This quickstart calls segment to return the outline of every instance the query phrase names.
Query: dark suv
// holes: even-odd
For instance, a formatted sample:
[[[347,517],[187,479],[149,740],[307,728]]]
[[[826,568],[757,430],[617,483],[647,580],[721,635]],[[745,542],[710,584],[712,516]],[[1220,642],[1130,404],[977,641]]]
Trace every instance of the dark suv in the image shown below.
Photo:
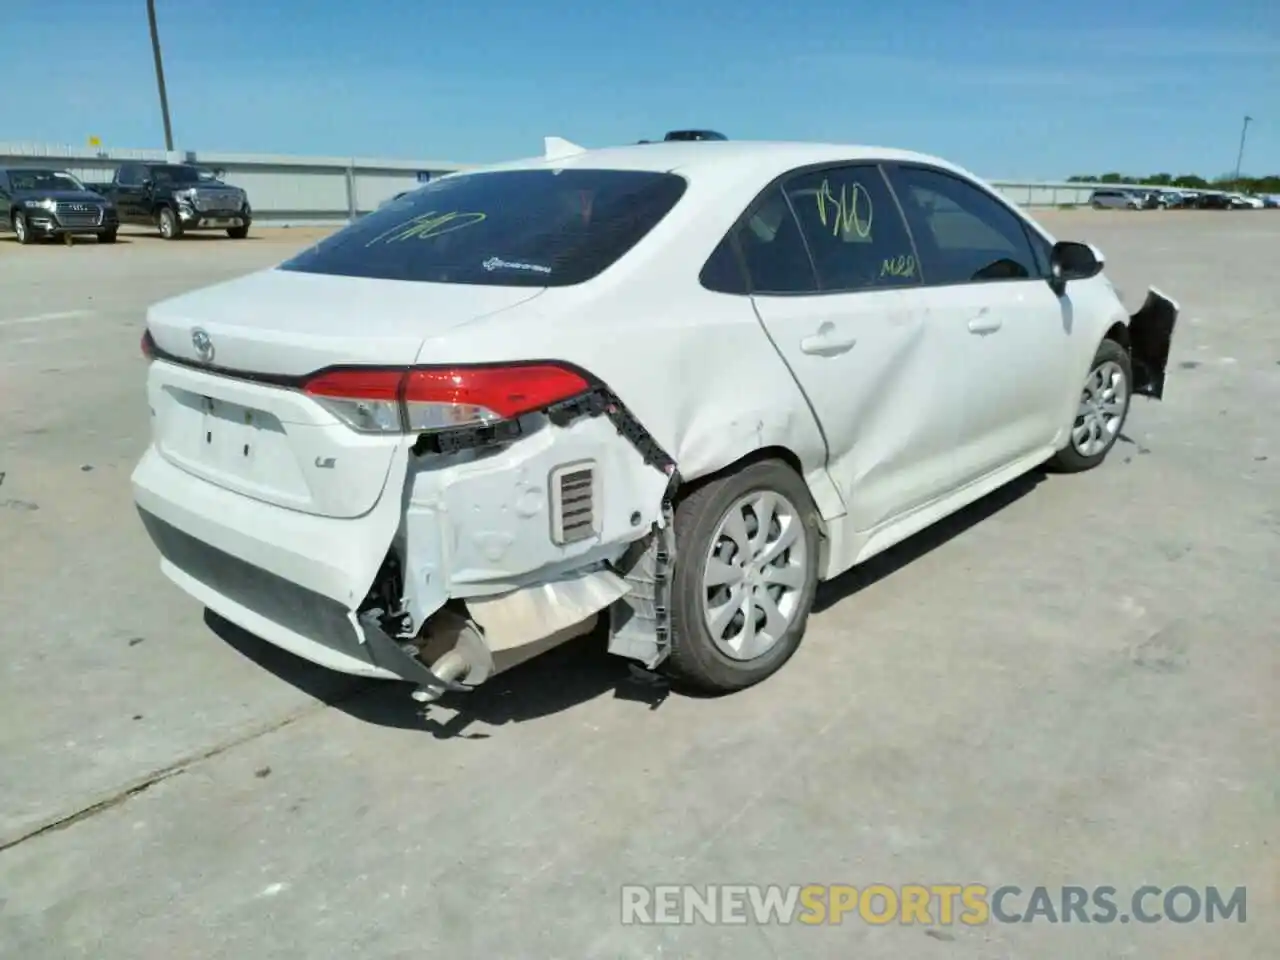
[[[119,224],[118,214],[114,203],[90,190],[69,172],[37,168],[0,168],[0,226],[14,233],[19,243],[27,245],[43,238],[64,237],[69,241],[76,235],[93,235],[101,242],[110,243],[116,241]]]

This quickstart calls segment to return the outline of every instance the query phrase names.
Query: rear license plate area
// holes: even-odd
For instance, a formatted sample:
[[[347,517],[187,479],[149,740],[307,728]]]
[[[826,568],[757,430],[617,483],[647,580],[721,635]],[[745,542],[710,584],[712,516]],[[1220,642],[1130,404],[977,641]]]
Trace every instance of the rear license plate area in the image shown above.
[[[204,415],[201,422],[202,434],[200,438],[201,460],[210,466],[221,471],[236,474],[250,473],[255,451],[262,430],[272,418],[269,414],[237,404],[205,396],[199,399]]]
[[[236,478],[253,482],[258,479],[258,464],[272,443],[278,444],[284,440],[284,429],[278,418],[266,411],[170,386],[166,391],[172,401],[162,409],[157,440],[163,450],[201,474],[226,478]]]

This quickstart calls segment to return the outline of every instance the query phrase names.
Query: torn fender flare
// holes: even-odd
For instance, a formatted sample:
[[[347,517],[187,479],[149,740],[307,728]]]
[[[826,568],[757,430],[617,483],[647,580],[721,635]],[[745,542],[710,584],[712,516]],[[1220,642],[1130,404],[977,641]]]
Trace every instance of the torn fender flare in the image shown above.
[[[1134,370],[1134,392],[1158,400],[1163,398],[1167,367],[1171,350],[1172,336],[1180,311],[1179,304],[1154,287],[1150,287],[1142,307],[1130,317],[1129,328],[1130,352]]]

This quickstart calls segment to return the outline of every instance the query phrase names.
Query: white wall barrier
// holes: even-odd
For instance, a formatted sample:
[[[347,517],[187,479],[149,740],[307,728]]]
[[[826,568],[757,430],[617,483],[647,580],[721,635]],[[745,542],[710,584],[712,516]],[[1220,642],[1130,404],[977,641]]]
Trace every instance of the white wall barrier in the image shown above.
[[[225,171],[225,180],[248,191],[256,222],[283,225],[328,224],[341,223],[373,210],[386,199],[433,176],[462,169],[468,165],[436,160],[418,161],[219,153],[215,152],[76,148],[72,146],[0,142],[0,166],[46,166],[68,170],[87,183],[108,181],[117,165],[127,161],[191,162]],[[993,180],[992,184],[1017,205],[1036,208],[1085,205],[1096,184]],[[1107,184],[1108,187],[1140,187],[1140,184]]]

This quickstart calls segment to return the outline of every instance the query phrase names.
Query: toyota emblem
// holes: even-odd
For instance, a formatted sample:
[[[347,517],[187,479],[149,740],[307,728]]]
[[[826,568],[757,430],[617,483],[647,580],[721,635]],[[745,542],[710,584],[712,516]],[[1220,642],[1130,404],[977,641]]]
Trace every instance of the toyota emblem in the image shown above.
[[[192,331],[192,343],[201,362],[208,364],[214,360],[215,350],[210,337],[205,330],[197,328]]]

